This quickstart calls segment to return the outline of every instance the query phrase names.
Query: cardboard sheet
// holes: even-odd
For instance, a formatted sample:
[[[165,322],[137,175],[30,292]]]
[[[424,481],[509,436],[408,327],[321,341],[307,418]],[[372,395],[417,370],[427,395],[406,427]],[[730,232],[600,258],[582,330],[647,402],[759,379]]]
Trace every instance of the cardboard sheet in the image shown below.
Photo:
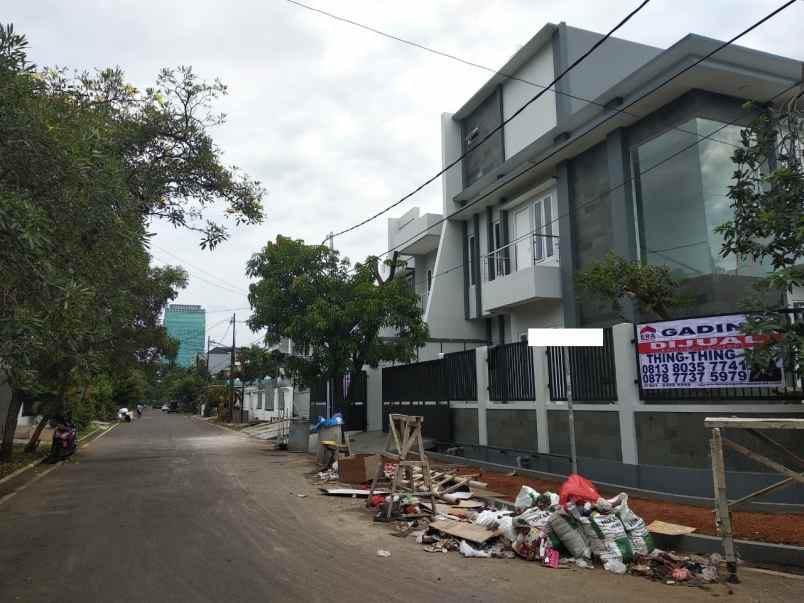
[[[492,531],[478,525],[448,520],[439,520],[429,524],[429,527],[458,538],[468,540],[480,544],[501,534],[501,531]]]
[[[649,531],[649,532],[672,536],[676,536],[688,534],[695,532],[696,528],[656,520],[647,526]]]

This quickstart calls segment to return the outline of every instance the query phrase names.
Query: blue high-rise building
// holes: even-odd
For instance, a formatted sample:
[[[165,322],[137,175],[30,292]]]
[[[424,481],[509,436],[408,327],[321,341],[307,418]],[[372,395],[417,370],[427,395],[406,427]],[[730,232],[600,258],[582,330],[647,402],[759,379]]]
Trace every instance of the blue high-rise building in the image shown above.
[[[177,366],[186,367],[194,366],[199,354],[203,355],[205,347],[205,310],[199,305],[171,304],[166,309],[164,319],[164,325],[169,336],[179,342],[178,351],[176,361]]]

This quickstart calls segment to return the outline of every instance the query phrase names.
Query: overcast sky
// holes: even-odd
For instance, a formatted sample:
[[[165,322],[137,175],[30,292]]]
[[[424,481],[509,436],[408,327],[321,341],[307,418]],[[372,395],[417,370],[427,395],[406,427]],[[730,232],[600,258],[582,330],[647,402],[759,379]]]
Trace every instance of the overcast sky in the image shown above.
[[[489,77],[488,73],[396,42],[279,0],[242,1],[100,0],[5,0],[0,22],[10,22],[29,39],[32,62],[82,69],[120,65],[135,86],[147,86],[161,67],[189,64],[204,78],[220,77],[231,91],[215,108],[228,114],[228,122],[212,132],[228,163],[237,165],[267,188],[265,223],[257,227],[233,229],[231,239],[213,252],[199,250],[197,236],[156,223],[153,253],[156,263],[182,264],[191,274],[190,285],[176,301],[204,305],[211,337],[221,339],[228,326],[220,323],[237,308],[238,321],[248,316],[246,259],[279,233],[319,244],[328,232],[351,224],[406,194],[440,169],[440,113],[456,111]],[[308,0],[310,5],[497,69],[547,22],[568,24],[604,33],[638,4],[637,0],[410,0],[401,3],[355,0]],[[665,48],[690,32],[726,40],[783,3],[779,0],[654,0],[616,34],[620,37]],[[804,3],[798,3],[741,41],[744,46],[804,59],[804,41],[799,28],[804,19]],[[354,260],[386,250],[387,224],[385,217],[335,241],[337,249]],[[425,211],[441,212],[441,189],[438,181],[392,212],[395,217],[417,205]],[[249,343],[258,337],[240,323],[238,342]]]

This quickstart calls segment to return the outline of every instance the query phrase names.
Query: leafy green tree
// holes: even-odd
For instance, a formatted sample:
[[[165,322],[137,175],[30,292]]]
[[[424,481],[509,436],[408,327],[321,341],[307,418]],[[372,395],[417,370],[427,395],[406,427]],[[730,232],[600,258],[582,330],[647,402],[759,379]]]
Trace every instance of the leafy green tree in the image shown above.
[[[277,344],[283,337],[291,339],[298,348],[310,350],[310,357],[289,359],[289,365],[296,377],[306,381],[322,377],[336,377],[347,371],[358,372],[366,365],[375,366],[381,361],[409,361],[427,339],[427,326],[422,320],[419,299],[406,280],[399,278],[382,279],[379,273],[379,259],[372,257],[351,267],[348,260],[340,258],[338,252],[321,245],[306,245],[304,241],[278,236],[276,242],[270,242],[247,262],[247,274],[258,281],[250,286],[249,299],[254,312],[247,322],[252,330],[267,329],[266,341]],[[394,338],[383,338],[379,335],[387,328],[395,333]]]
[[[211,103],[227,90],[222,84],[201,82],[189,67],[161,71],[154,87],[140,91],[126,83],[119,68],[69,76],[63,70],[37,69],[26,61],[27,41],[10,26],[0,26],[0,365],[15,394],[5,427],[1,457],[8,457],[22,394],[33,396],[44,416],[65,410],[73,395],[102,374],[124,380],[137,363],[148,364],[157,356],[175,354],[175,347],[159,324],[160,311],[186,283],[186,274],[180,268],[151,268],[148,247],[150,221],[163,218],[174,225],[199,231],[201,247],[213,249],[229,235],[222,224],[201,221],[207,207],[220,202],[236,224],[260,222],[262,186],[220,163],[220,152],[207,132],[224,118],[210,114]]]
[[[247,348],[239,349],[237,354],[239,367],[235,372],[235,376],[245,383],[251,382],[257,379],[268,377],[275,378],[279,377],[281,369],[287,366],[287,356],[278,350],[268,350],[255,344]]]
[[[673,276],[669,267],[646,264],[636,261],[630,261],[616,255],[611,251],[600,261],[592,264],[586,269],[576,273],[576,283],[583,293],[611,304],[612,309],[625,320],[623,305],[626,300],[637,302],[641,311],[651,314],[662,320],[670,319],[674,311],[688,302],[688,298],[680,292],[680,281]]]
[[[804,287],[804,167],[804,92],[800,92],[782,107],[767,106],[742,133],[741,144],[732,157],[736,167],[729,195],[735,218],[716,229],[723,237],[722,256],[733,255],[767,263],[771,272],[755,286],[761,292],[778,292],[782,298],[796,287]],[[768,336],[768,344],[756,347],[747,356],[754,365],[764,367],[782,357],[787,369],[792,375],[804,376],[801,354],[804,349],[804,323],[762,302],[763,296],[758,295],[755,299],[747,300],[747,307],[760,310],[749,313],[745,333]]]

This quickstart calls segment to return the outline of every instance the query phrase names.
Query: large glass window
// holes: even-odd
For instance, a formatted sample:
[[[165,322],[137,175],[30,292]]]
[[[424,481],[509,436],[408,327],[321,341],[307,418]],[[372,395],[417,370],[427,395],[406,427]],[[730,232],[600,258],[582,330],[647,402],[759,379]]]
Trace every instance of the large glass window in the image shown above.
[[[734,311],[756,277],[766,274],[767,267],[747,259],[739,259],[732,255],[721,257],[722,238],[714,229],[733,218],[728,189],[735,168],[731,158],[735,149],[740,143],[740,127],[700,118],[695,118],[633,149],[632,157],[639,228],[639,244],[641,257],[646,263],[669,266],[675,275],[686,280],[688,289],[695,294],[695,307],[686,310],[700,313]]]

